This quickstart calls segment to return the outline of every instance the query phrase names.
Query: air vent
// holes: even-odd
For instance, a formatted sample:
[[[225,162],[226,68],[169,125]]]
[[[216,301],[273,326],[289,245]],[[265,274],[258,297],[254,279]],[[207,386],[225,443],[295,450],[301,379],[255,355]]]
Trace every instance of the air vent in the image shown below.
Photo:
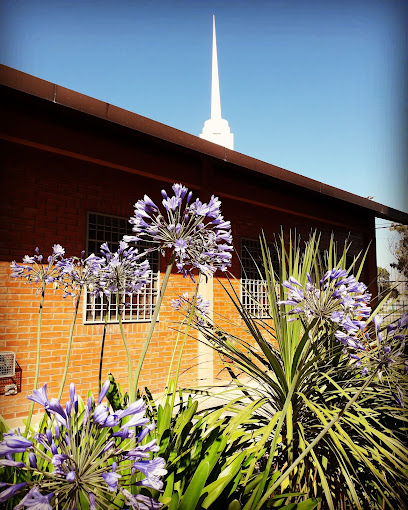
[[[15,353],[13,352],[0,352],[0,378],[10,377],[14,377],[15,375]]]

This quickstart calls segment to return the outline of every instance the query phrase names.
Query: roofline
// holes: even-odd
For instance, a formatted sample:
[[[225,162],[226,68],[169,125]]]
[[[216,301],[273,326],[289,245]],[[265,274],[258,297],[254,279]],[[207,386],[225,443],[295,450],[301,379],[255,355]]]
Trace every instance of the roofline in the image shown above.
[[[335,199],[344,201],[364,209],[381,218],[400,223],[408,224],[408,213],[403,212],[362,197],[290,171],[274,165],[223,147],[198,137],[137,114],[47,81],[1,64],[0,65],[0,84],[5,86],[96,117],[112,122],[154,137],[239,166],[274,178],[280,181],[294,185]]]

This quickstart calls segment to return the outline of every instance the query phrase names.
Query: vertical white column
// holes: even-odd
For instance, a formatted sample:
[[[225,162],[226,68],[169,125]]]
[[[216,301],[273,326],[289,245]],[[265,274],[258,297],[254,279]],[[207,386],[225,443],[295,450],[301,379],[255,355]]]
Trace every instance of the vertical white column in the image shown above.
[[[198,335],[198,385],[209,385],[213,383],[214,357],[214,352],[212,348],[204,343],[203,344],[204,337],[200,332]],[[206,279],[204,276],[200,276],[200,293],[204,300],[210,300],[210,318],[213,319],[213,278]]]

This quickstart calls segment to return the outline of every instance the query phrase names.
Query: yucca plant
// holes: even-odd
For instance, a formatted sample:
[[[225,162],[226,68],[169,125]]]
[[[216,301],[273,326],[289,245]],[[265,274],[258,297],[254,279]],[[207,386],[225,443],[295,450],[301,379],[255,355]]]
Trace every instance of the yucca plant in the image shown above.
[[[200,328],[207,340],[228,362],[229,371],[247,398],[263,398],[264,404],[256,410],[256,422],[263,431],[270,428],[264,450],[254,457],[248,467],[245,483],[251,485],[251,490],[243,501],[244,510],[259,509],[272,505],[271,497],[283,492],[295,494],[286,498],[287,505],[311,497],[322,497],[321,508],[335,509],[405,508],[408,495],[408,458],[403,440],[407,413],[401,405],[407,387],[404,375],[404,342],[408,326],[407,317],[383,329],[378,315],[379,306],[371,310],[366,286],[358,282],[364,262],[364,255],[349,268],[345,269],[348,246],[338,257],[333,241],[323,257],[319,254],[319,240],[313,235],[302,252],[292,239],[286,246],[282,236],[280,247],[280,273],[275,275],[267,243],[262,238],[263,262],[262,274],[268,295],[267,319],[257,319],[247,312],[232,287],[225,290],[233,301],[245,327],[245,335],[234,335],[208,321]],[[240,373],[257,382],[257,390],[245,385]],[[272,476],[275,471],[281,471],[280,477]],[[252,341],[242,340],[250,334]],[[401,430],[390,429],[390,423]]]

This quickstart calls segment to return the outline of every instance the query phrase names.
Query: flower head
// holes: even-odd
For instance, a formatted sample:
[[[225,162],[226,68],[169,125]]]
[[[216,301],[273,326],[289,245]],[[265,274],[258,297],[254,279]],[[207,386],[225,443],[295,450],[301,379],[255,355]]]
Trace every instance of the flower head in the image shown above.
[[[52,492],[46,495],[42,495],[37,487],[33,487],[24,498],[20,502],[15,508],[15,510],[25,508],[31,508],[34,510],[52,510],[52,505],[51,507],[50,502],[54,495]]]
[[[146,406],[142,399],[115,413],[101,402],[110,387],[106,381],[97,402],[90,396],[84,410],[80,412],[75,404],[78,398],[73,383],[70,387],[70,399],[64,408],[56,398],[46,399],[46,386],[43,391],[37,390],[31,399],[43,406],[51,418],[50,424],[44,433],[36,433],[32,441],[14,433],[6,433],[0,445],[0,455],[7,458],[0,461],[0,465],[7,466],[30,473],[27,483],[11,485],[0,493],[0,502],[6,501],[20,491],[26,492],[16,509],[31,508],[41,510],[47,510],[55,506],[54,494],[58,494],[58,504],[65,508],[75,508],[77,500],[89,501],[89,508],[107,508],[121,491],[132,482],[131,478],[138,470],[142,475],[143,486],[154,488],[162,487],[161,477],[166,473],[164,460],[158,457],[151,458],[158,450],[155,439],[144,445],[138,443],[141,437],[142,427],[154,429],[145,416]],[[14,460],[11,455],[28,452],[25,462]],[[138,502],[140,508],[149,502],[138,496],[132,496],[132,502]],[[112,427],[118,427],[127,432],[123,434],[115,433]],[[160,504],[148,498],[152,507],[161,508]],[[137,434],[128,432],[131,427],[136,427]],[[128,422],[124,418],[134,415]],[[42,462],[37,462],[37,455]]]
[[[91,292],[92,292],[97,285],[99,272],[106,262],[104,258],[92,254],[85,259],[84,256],[78,257],[72,257],[67,259],[63,259],[57,262],[57,266],[61,272],[62,285],[64,286],[65,293],[64,297],[71,296],[75,297],[80,289],[81,289],[86,285]]]
[[[163,198],[162,203],[163,211],[146,195],[135,204],[135,215],[129,220],[133,227],[134,235],[124,237],[124,241],[129,242],[144,240],[152,243],[152,249],[160,249],[163,253],[167,248],[175,252],[177,269],[185,275],[190,275],[193,279],[193,270],[197,269],[201,273],[211,276],[218,269],[225,271],[231,262],[232,240],[230,222],[224,220],[220,210],[221,203],[216,197],[212,196],[208,204],[202,202],[198,199],[192,203],[192,193],[181,184],[174,184],[172,188],[175,196],[169,197],[166,191],[162,191]]]
[[[205,316],[209,316],[210,312],[210,301],[204,300],[202,296],[198,294],[195,301],[194,310],[196,313],[195,319],[199,325],[203,325]],[[180,311],[186,316],[190,315],[193,303],[193,298],[191,301],[187,292],[182,294],[178,299],[171,300],[171,305],[175,310]]]
[[[95,286],[94,292],[100,295],[103,293],[108,296],[112,294],[120,293],[124,293],[129,295],[139,293],[149,282],[151,272],[148,260],[140,261],[141,255],[138,254],[138,250],[129,246],[126,242],[121,241],[117,252],[111,252],[106,242],[101,246],[101,250],[106,260],[106,265],[99,270],[98,275],[98,280]]]
[[[392,394],[395,401],[400,407],[405,407],[404,397],[404,393],[400,386],[408,371],[408,358],[406,354],[406,343],[408,339],[408,315],[404,314],[399,320],[392,324],[392,327],[387,326],[380,333],[380,326],[386,320],[382,317],[376,315],[373,320],[374,327],[366,335],[367,350],[361,358],[361,363],[363,366],[363,375],[366,375],[375,370],[381,384],[384,374],[390,375],[394,381],[396,381],[392,389]]]
[[[33,394],[27,397],[30,400],[41,405],[47,410],[49,406],[49,403],[47,395],[47,384],[43,384],[45,385],[39,390],[33,389]]]
[[[304,286],[292,276],[282,284],[288,295],[286,300],[277,302],[282,305],[295,306],[288,313],[292,315],[297,315],[304,318],[306,324],[310,324],[314,319],[332,329],[337,340],[346,347],[358,350],[366,350],[362,340],[362,333],[366,323],[363,319],[369,317],[371,309],[369,305],[371,296],[367,291],[367,287],[362,283],[358,282],[353,275],[348,276],[347,271],[339,267],[326,272],[318,283],[313,283],[309,274]]]
[[[62,262],[65,251],[60,244],[54,244],[52,253],[44,263],[44,256],[41,255],[38,247],[36,248],[33,256],[24,255],[23,262],[24,265],[19,265],[14,260],[11,264],[11,277],[25,279],[30,283],[38,286],[38,293],[41,289],[43,285],[49,284],[53,284],[55,288],[59,286],[61,282],[61,270],[57,262]]]

